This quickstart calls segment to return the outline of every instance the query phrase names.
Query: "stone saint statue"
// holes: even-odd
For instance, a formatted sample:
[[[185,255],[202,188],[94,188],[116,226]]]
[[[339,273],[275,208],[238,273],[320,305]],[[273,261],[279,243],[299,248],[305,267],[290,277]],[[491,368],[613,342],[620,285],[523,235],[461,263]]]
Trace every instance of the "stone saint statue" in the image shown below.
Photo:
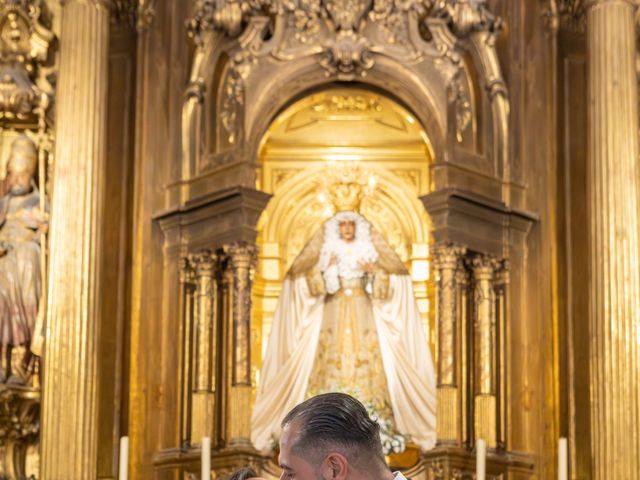
[[[364,217],[351,209],[337,214],[324,223],[293,263],[285,279],[274,317],[270,339],[262,366],[252,421],[252,441],[258,450],[267,451],[280,433],[280,423],[285,413],[310,395],[333,391],[340,391],[355,394],[363,403],[368,404],[398,432],[410,436],[410,440],[425,450],[433,447],[436,439],[435,424],[436,389],[433,365],[413,291],[412,281],[400,259],[389,245]]]
[[[9,383],[24,384],[28,382],[34,367],[35,358],[31,352],[30,347],[38,312],[41,295],[41,254],[40,239],[48,224],[48,213],[42,209],[40,194],[34,182],[38,156],[34,143],[27,136],[21,136],[13,142],[7,166],[7,177],[8,193],[0,199],[0,346],[2,353],[0,373],[0,381]]]

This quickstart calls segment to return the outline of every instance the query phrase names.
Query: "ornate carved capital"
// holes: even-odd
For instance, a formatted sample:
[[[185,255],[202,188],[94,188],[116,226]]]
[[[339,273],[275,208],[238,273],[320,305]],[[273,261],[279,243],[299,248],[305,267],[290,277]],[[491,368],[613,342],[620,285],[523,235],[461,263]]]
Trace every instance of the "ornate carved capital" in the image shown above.
[[[433,265],[436,269],[447,268],[457,268],[462,257],[467,251],[467,247],[451,242],[449,242],[443,245],[437,246],[432,250]]]
[[[586,0],[549,0],[548,6],[543,13],[546,19],[548,28],[554,32],[561,28],[582,33],[586,30]]]
[[[237,242],[223,247],[223,250],[229,261],[228,266],[232,268],[237,275],[246,275],[251,269],[255,267],[255,263],[257,259],[257,246],[244,242]]]
[[[154,0],[112,0],[111,19],[113,24],[123,24],[141,31],[146,31],[150,26],[155,14]]]
[[[484,254],[475,256],[471,261],[471,266],[473,269],[476,281],[481,281],[492,280],[495,272],[500,265],[500,261],[491,255]]]

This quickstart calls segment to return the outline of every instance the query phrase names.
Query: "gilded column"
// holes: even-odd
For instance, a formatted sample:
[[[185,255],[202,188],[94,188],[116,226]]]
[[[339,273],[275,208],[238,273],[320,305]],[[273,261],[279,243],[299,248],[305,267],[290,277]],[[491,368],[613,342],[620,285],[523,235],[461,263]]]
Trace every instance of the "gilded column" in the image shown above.
[[[207,250],[191,257],[195,270],[195,290],[192,329],[194,369],[192,382],[193,387],[191,425],[191,440],[198,442],[203,436],[212,437],[214,422],[214,402],[216,378],[217,326],[217,289],[216,276],[217,258]]]
[[[228,434],[228,444],[250,444],[250,429],[251,393],[252,389],[251,378],[251,302],[253,270],[255,266],[257,250],[255,246],[243,242],[234,244],[224,248],[229,260],[229,267],[233,273],[233,312],[229,319],[231,336],[229,360],[230,376]]]
[[[459,272],[462,268],[462,259],[466,252],[466,248],[450,244],[434,248],[433,262],[436,273],[437,317],[437,435],[438,441],[450,441],[459,442],[463,441],[461,420],[463,416],[462,407],[460,377],[458,370],[460,366],[460,352],[464,347],[461,343],[461,311],[459,285]]]
[[[590,338],[591,418],[593,473],[595,479],[637,478],[640,467],[640,422],[638,406],[640,402],[640,371],[639,367],[640,333],[640,250],[638,238],[640,209],[638,203],[638,102],[636,60],[636,27],[634,21],[636,2],[631,0],[589,0],[587,6],[588,86],[588,187],[590,222],[589,255],[590,277]]]
[[[474,405],[474,423],[475,439],[481,438],[485,440],[488,447],[495,448],[497,444],[497,436],[496,359],[496,321],[494,281],[494,276],[497,263],[495,259],[488,255],[482,255],[474,258],[472,263],[475,284],[474,289],[474,362],[475,366],[474,383],[475,400]]]
[[[97,476],[97,346],[100,285],[99,278],[101,228],[99,215],[103,199],[103,182],[105,166],[106,106],[109,28],[110,11],[106,2],[95,0],[66,0],[61,15],[60,64],[56,103],[56,140],[50,240],[50,272],[48,296],[41,448],[41,477],[48,480],[89,479]]]

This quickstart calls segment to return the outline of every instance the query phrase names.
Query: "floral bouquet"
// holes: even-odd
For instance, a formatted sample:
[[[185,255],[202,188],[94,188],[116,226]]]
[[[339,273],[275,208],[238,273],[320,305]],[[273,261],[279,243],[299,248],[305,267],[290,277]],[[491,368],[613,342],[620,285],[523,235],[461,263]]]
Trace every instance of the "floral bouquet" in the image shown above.
[[[405,451],[408,438],[408,436],[397,431],[392,422],[381,414],[372,403],[365,403],[364,405],[373,421],[377,422],[380,428],[380,437],[384,455],[388,455],[393,453],[397,454]]]

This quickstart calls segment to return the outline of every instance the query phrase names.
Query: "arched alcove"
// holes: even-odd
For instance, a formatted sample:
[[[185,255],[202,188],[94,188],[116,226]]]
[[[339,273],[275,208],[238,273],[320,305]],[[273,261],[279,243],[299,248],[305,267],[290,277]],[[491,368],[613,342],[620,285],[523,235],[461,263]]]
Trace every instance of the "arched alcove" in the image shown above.
[[[433,158],[432,148],[426,134],[414,115],[383,93],[358,87],[331,86],[303,97],[281,112],[271,124],[260,145],[257,188],[273,196],[257,223],[259,255],[253,293],[253,368],[258,372],[283,278],[295,258],[312,235],[334,211],[328,199],[323,198],[323,181],[334,172],[346,168],[360,172],[376,185],[363,200],[361,212],[387,240],[405,263],[414,280],[414,289],[421,311],[427,338],[434,349],[434,322],[428,264],[429,248],[429,220],[419,197],[429,192],[429,168]]]

